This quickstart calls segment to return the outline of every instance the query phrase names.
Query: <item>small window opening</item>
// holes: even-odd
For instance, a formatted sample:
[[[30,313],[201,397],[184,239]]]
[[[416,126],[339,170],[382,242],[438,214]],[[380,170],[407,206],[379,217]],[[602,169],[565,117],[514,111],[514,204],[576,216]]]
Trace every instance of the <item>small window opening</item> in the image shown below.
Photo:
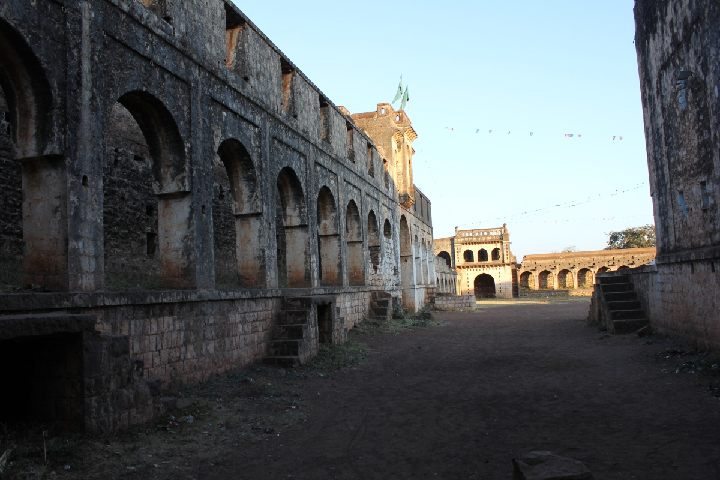
[[[281,107],[283,112],[288,112],[290,108],[292,92],[292,82],[294,74],[294,69],[290,63],[285,58],[281,58],[280,61],[281,65],[282,83],[282,96]]]
[[[385,115],[386,111],[385,108],[382,108],[381,111],[381,115]]]
[[[368,170],[368,174],[369,176],[374,178],[374,162],[372,145],[369,142],[367,145],[367,152]]]
[[[154,211],[154,206],[152,205],[147,205],[146,208],[145,212],[147,216],[149,216],[153,215]]]
[[[219,197],[218,197],[220,201],[224,201],[225,195],[224,197],[224,192],[222,187],[220,187],[219,192]]]
[[[202,214],[205,215],[206,211],[206,206],[204,205],[202,205],[201,210]]]
[[[400,115],[397,115],[395,119],[396,121],[400,121]]]
[[[702,181],[701,183],[700,181],[701,193],[702,210],[706,210],[709,208],[710,204],[709,193],[708,195],[707,185],[705,181]]]
[[[349,160],[354,163],[355,162],[354,141],[354,129],[352,125],[348,122],[346,123],[347,133],[347,155]]]
[[[686,204],[683,191],[679,191],[678,194],[678,202],[682,212],[683,216],[687,217],[688,215],[686,207]]]
[[[156,241],[157,235],[156,233],[148,232],[147,235],[147,255],[154,255],[156,251]]]
[[[320,119],[320,139],[330,143],[330,111],[329,102],[323,97],[319,95]]]
[[[83,175],[82,180],[82,185],[87,187],[89,182],[88,180],[88,176],[87,175]]]
[[[143,156],[141,155],[135,154],[133,157],[136,162],[143,162],[145,160]]]

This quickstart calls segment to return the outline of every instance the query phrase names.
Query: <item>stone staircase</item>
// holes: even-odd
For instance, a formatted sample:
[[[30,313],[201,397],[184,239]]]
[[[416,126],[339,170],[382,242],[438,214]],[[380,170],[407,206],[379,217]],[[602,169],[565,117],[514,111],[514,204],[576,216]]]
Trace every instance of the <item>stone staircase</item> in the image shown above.
[[[299,297],[293,298],[289,297],[283,299],[283,306],[278,323],[273,327],[272,339],[269,343],[269,351],[267,356],[263,359],[263,363],[270,365],[286,367],[297,367],[312,357],[312,340],[311,327],[312,297]]]
[[[370,310],[370,320],[376,322],[386,322],[391,319],[392,313],[392,297],[390,293],[381,291],[372,291]]]
[[[617,275],[608,277],[598,277],[598,283],[602,293],[608,332],[618,334],[632,333],[649,324],[644,312],[641,306],[636,293],[633,289],[628,275]]]

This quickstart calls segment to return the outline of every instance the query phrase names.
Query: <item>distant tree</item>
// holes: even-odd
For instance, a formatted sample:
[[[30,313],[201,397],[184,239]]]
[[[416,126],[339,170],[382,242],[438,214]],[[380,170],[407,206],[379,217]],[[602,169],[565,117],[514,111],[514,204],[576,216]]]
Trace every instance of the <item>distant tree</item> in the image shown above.
[[[649,224],[644,226],[628,228],[624,230],[610,232],[606,249],[607,250],[654,247],[656,244],[655,229],[654,225]]]
[[[577,247],[574,245],[570,246],[568,246],[562,249],[560,253],[566,253],[577,252]]]

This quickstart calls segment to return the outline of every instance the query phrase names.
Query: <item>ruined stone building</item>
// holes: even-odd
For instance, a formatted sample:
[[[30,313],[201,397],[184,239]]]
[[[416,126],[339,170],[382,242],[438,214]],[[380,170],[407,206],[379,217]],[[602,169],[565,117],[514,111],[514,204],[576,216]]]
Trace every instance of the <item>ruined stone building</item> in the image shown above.
[[[388,314],[390,297],[402,297],[411,309],[420,308],[435,288],[430,203],[412,183],[412,141],[417,137],[405,113],[381,104],[376,112],[351,116],[334,105],[234,4],[221,0],[4,0],[0,8],[0,363],[19,366],[4,378],[4,386],[15,394],[0,399],[0,420],[48,420],[88,430],[110,430],[149,420],[158,412],[157,395],[166,386],[199,381],[264,358],[294,362],[311,357],[321,342],[344,342],[346,331],[366,316]]]
[[[412,158],[414,151],[412,144],[418,135],[412,127],[409,117],[404,111],[395,111],[389,103],[379,103],[375,111],[351,115],[352,121],[373,140],[383,160],[382,170],[385,186],[394,178],[399,197],[400,209],[399,215],[400,273],[403,301],[408,309],[415,311],[425,304],[427,296],[433,294],[436,280],[434,258],[431,252],[433,237],[430,200],[413,184],[413,169]]]
[[[645,315],[653,328],[670,333],[696,347],[718,349],[720,345],[720,218],[718,206],[720,191],[720,26],[720,3],[709,1],[669,0],[637,0],[635,4],[636,43],[643,107],[651,194],[653,202],[657,242],[657,257],[654,265],[629,270],[626,280],[638,296]]]
[[[540,290],[575,289],[592,288],[595,282],[595,275],[612,271],[621,271],[651,263],[655,258],[656,248],[634,248],[628,249],[572,252],[526,255],[518,267],[518,272],[521,290]]]
[[[445,260],[447,265],[456,270],[457,274],[457,293],[461,295],[473,295],[477,298],[511,298],[518,295],[517,271],[515,265],[515,258],[510,249],[510,234],[505,223],[502,227],[485,229],[460,230],[456,227],[455,236],[434,240],[434,251],[436,256]]]

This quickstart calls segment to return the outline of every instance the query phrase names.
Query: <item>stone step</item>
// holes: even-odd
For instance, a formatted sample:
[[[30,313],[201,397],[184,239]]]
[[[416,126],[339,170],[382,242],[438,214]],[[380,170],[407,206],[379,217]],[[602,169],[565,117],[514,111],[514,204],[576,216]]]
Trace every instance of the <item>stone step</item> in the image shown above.
[[[275,340],[302,339],[304,336],[305,324],[291,324],[289,325],[277,325],[273,327],[272,334],[272,339]]]
[[[609,293],[631,291],[631,284],[626,282],[625,283],[621,283],[617,283],[605,284],[601,284],[600,287],[604,294]]]
[[[624,292],[603,292],[604,300],[609,303],[612,302],[625,301],[636,300],[637,296],[636,292],[632,291],[628,291]]]
[[[310,313],[308,310],[285,310],[281,313],[284,318],[282,322],[285,325],[292,325],[307,324],[309,319]]]
[[[295,339],[293,340],[271,340],[269,343],[269,356],[295,356],[299,355],[300,345],[303,340],[301,339]]]
[[[271,365],[281,367],[286,367],[293,368],[298,367],[301,365],[299,356],[293,355],[287,356],[267,356],[263,358],[263,363],[267,365]]]
[[[605,285],[619,283],[629,283],[628,276],[626,275],[614,275],[616,276],[604,277],[598,277],[598,283],[601,285]]]
[[[648,320],[645,318],[640,318],[638,319],[631,319],[613,320],[613,329],[615,334],[622,334],[633,333],[645,326],[649,324]]]
[[[633,300],[613,301],[608,301],[607,306],[608,310],[632,310],[641,309],[641,305],[638,299],[631,299]]]
[[[608,312],[612,320],[633,319],[640,319],[644,318],[644,314],[643,310],[639,309],[635,309],[631,310],[609,310]]]

